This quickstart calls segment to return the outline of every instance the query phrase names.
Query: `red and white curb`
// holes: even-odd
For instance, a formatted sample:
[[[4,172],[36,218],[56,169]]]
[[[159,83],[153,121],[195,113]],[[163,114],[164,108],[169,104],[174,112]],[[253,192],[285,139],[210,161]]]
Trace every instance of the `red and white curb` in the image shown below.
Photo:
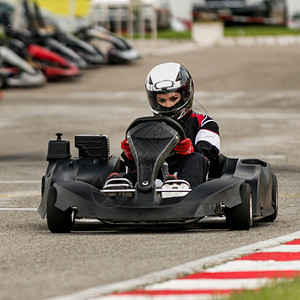
[[[193,274],[185,277],[151,285],[143,289],[133,291],[114,294],[105,297],[97,298],[110,300],[115,299],[123,300],[132,299],[166,299],[170,298],[175,299],[211,299],[217,296],[223,297],[229,295],[234,292],[238,292],[244,290],[252,290],[257,289],[275,279],[296,277],[294,276],[300,276],[300,238],[279,246],[270,248],[248,255],[242,257],[208,269],[204,272]]]
[[[300,275],[300,231],[294,233],[268,240],[256,243],[219,254],[194,261],[166,270],[145,275],[138,278],[108,285],[88,289],[71,294],[53,298],[51,300],[81,300],[85,299],[94,300],[125,300],[132,299],[137,300],[151,299],[155,300],[162,299],[209,299],[227,296],[235,292],[239,292],[245,290],[256,290],[275,279],[292,278]],[[181,274],[191,274],[184,277]],[[196,272],[201,269],[206,271]],[[206,267],[214,265],[209,268]]]

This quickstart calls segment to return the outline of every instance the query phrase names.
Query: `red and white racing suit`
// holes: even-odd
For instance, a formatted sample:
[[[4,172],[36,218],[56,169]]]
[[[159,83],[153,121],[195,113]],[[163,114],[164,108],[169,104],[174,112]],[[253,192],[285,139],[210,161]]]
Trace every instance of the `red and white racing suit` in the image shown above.
[[[169,166],[170,174],[176,173],[178,178],[186,180],[194,187],[205,181],[208,173],[209,165],[209,161],[217,160],[220,152],[220,137],[218,124],[213,119],[206,115],[199,114],[192,111],[177,122],[183,127],[187,137],[192,141],[194,148],[194,153],[185,156],[176,154],[167,159]]]

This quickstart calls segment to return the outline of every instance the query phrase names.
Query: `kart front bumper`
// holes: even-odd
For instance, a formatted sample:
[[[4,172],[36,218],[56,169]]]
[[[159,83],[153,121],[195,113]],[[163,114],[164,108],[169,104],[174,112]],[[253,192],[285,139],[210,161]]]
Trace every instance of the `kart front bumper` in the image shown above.
[[[93,186],[87,183],[79,181],[67,181],[57,182],[52,186],[56,189],[57,195],[55,206],[60,210],[64,211],[71,207],[76,211],[76,218],[86,218],[112,221],[116,222],[131,221],[129,222],[158,221],[186,220],[214,215],[214,208],[216,204],[221,203],[230,208],[235,206],[241,203],[239,189],[244,180],[239,178],[229,177],[222,178],[206,182],[193,189],[189,194],[184,197],[175,197],[167,199],[162,199],[155,190],[149,193],[143,193],[136,191],[135,195],[131,197],[109,197]],[[43,218],[47,212],[42,208],[47,205],[41,205],[39,211]],[[46,203],[47,199],[47,193],[45,193],[42,202]]]

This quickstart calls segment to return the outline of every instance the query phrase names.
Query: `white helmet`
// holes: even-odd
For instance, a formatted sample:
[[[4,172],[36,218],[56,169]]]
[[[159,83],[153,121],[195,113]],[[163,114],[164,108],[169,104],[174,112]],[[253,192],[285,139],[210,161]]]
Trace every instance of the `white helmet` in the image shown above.
[[[149,72],[146,78],[145,89],[146,87],[149,104],[151,109],[154,114],[157,114],[171,117],[178,120],[188,113],[192,108],[194,92],[193,81],[191,76],[187,69],[183,66],[177,63],[172,63],[170,62],[157,65]],[[171,107],[165,107],[159,104],[157,100],[157,94],[167,94],[173,92],[177,92],[181,94],[181,99],[176,104]]]

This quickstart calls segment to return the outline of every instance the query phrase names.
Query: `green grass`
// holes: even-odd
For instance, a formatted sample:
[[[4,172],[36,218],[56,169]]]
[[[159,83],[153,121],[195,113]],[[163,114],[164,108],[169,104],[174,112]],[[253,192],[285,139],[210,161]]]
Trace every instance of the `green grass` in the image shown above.
[[[299,35],[300,33],[300,29],[292,29],[282,26],[260,26],[250,25],[248,26],[229,26],[225,27],[224,32],[225,37],[229,37],[250,36],[269,36],[288,35]]]
[[[171,30],[159,30],[157,33],[157,38],[160,39],[190,39],[192,38],[192,34],[190,31],[178,32]],[[152,37],[151,33],[146,33],[145,35],[145,39],[151,39]],[[134,39],[138,39],[139,38],[139,34],[135,33],[134,35]],[[124,36],[128,38],[128,36],[126,35]]]
[[[224,26],[224,37],[245,37],[269,36],[290,35],[300,35],[300,28],[291,29],[284,26],[260,25],[234,25],[230,26]],[[170,29],[164,30],[158,30],[157,35],[158,39],[165,39],[192,40],[192,32],[190,31],[177,32]],[[152,37],[151,33],[145,33],[145,39],[151,39]],[[139,39],[139,34],[135,33],[134,35],[134,39]],[[125,34],[124,36],[128,38]]]
[[[189,31],[177,32],[170,30],[160,30],[162,31],[158,31],[158,38],[161,39],[191,39],[192,35],[193,34]]]
[[[224,37],[234,37],[253,36],[251,37],[260,36],[268,36],[291,35],[300,35],[300,29],[292,29],[282,26],[266,26],[248,25],[243,26],[225,26],[224,31]],[[162,30],[158,32],[158,39],[185,39],[187,40],[192,38],[192,33],[189,31],[180,32],[176,32],[171,30]],[[151,34],[146,34],[146,39],[151,38]]]
[[[263,287],[257,291],[245,291],[241,293],[234,294],[230,297],[225,299],[230,300],[295,300],[300,298],[300,277],[290,280],[277,281],[267,286]]]

